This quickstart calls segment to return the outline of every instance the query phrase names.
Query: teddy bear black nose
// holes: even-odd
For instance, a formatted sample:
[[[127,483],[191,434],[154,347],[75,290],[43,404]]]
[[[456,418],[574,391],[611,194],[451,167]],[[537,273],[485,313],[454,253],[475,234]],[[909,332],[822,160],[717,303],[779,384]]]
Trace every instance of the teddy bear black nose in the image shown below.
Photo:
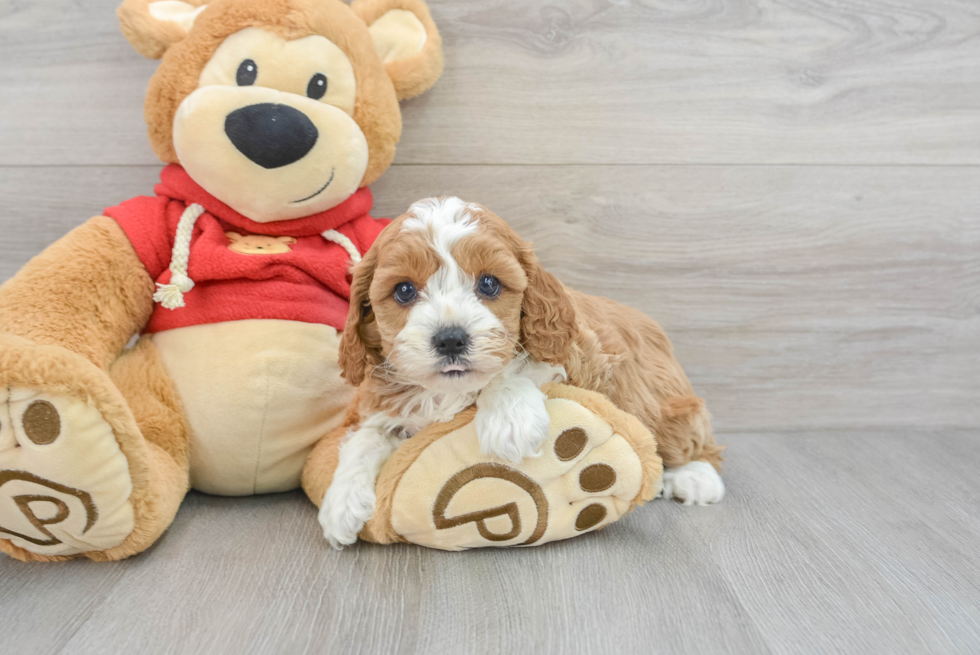
[[[227,115],[225,122],[225,132],[236,148],[250,160],[266,169],[273,169],[293,163],[304,157],[314,146],[318,137],[318,132],[314,124],[304,113],[287,105],[268,103],[261,103],[240,108]]]

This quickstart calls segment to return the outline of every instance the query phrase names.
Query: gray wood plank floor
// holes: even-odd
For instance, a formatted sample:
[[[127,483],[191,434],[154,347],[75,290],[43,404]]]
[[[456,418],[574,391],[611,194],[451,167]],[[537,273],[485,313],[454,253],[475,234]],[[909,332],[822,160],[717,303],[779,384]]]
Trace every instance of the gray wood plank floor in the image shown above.
[[[655,501],[600,533],[537,549],[449,554],[417,548],[362,545],[336,554],[318,537],[314,508],[298,493],[235,500],[191,494],[165,538],[143,556],[113,564],[28,565],[0,558],[0,653],[515,653],[980,652],[980,226],[980,4],[972,0],[466,0],[429,1],[446,43],[447,73],[431,93],[404,105],[405,132],[394,167],[374,187],[378,215],[396,215],[419,197],[452,193],[490,206],[536,243],[543,261],[570,285],[638,306],[665,324],[698,391],[707,398],[727,450],[728,496],[720,506],[692,509]],[[0,281],[72,226],[122,199],[150,192],[160,169],[145,140],[141,97],[155,65],[134,54],[117,31],[113,0],[0,1]]]

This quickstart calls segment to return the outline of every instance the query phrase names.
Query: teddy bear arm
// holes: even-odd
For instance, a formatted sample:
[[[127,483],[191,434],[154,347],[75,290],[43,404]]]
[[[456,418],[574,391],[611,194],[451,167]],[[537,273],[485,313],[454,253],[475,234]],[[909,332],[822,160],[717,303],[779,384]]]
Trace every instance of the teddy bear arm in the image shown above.
[[[154,284],[122,229],[112,218],[98,216],[87,221],[44,250],[14,276],[0,287],[0,332],[20,336],[41,345],[59,345],[83,356],[105,370],[130,340],[148,322],[153,306]]]

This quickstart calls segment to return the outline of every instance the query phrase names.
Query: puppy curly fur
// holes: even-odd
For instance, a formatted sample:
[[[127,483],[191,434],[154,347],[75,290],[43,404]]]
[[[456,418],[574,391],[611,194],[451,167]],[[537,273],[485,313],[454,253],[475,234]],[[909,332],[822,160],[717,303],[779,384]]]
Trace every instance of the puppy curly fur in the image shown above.
[[[480,205],[468,205],[477,232],[461,240],[453,247],[453,256],[474,275],[503,266],[502,258],[518,264],[526,281],[517,302],[496,301],[493,309],[509,332],[512,343],[510,358],[524,350],[535,361],[564,366],[570,384],[605,394],[616,406],[638,417],[657,437],[661,457],[667,467],[679,467],[696,460],[706,461],[720,471],[722,447],[716,444],[705,402],[695,395],[664,331],[656,322],[635,309],[601,297],[590,296],[566,287],[542,267],[531,244],[521,239],[505,221]],[[353,272],[351,305],[340,348],[340,362],[346,380],[361,387],[361,411],[382,410],[392,405],[391,388],[385,365],[396,335],[404,325],[404,316],[375,310],[375,305],[384,301],[377,293],[390,293],[390,289],[376,289],[372,298],[372,283],[380,264],[394,266],[392,259],[412,257],[397,264],[400,268],[420,271],[431,270],[434,254],[421,239],[410,249],[397,247],[400,243],[417,237],[402,227],[416,215],[412,210],[389,225]]]
[[[387,227],[352,273],[351,305],[338,353],[344,378],[359,387],[357,412],[359,419],[343,437],[331,483],[324,494],[319,517],[325,536],[336,549],[354,542],[376,510],[375,483],[382,466],[403,440],[431,424],[446,422],[476,403],[475,425],[481,452],[488,457],[517,463],[537,455],[551,424],[540,387],[557,378],[566,378],[573,386],[600,392],[655,433],[665,466],[665,497],[675,497],[690,505],[720,502],[725,488],[717,472],[721,458],[703,401],[696,397],[661,327],[637,310],[566,288],[540,265],[531,245],[520,238],[502,219],[480,206],[448,198],[422,200]],[[451,353],[445,346],[448,332],[456,345]],[[492,291],[480,291],[483,279],[489,279]],[[394,293],[409,287],[408,297]]]

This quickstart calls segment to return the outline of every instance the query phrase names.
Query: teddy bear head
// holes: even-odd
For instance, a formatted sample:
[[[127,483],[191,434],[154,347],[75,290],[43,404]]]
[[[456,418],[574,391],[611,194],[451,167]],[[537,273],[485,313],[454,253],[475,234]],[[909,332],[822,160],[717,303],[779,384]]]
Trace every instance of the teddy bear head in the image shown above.
[[[333,208],[376,179],[390,166],[401,131],[399,100],[423,93],[437,81],[442,69],[441,39],[423,0],[355,0],[350,6],[339,0],[124,0],[118,11],[123,34],[143,56],[163,59],[148,87],[144,111],[151,145],[161,161],[181,164],[193,180],[220,201],[257,223],[299,218]]]

